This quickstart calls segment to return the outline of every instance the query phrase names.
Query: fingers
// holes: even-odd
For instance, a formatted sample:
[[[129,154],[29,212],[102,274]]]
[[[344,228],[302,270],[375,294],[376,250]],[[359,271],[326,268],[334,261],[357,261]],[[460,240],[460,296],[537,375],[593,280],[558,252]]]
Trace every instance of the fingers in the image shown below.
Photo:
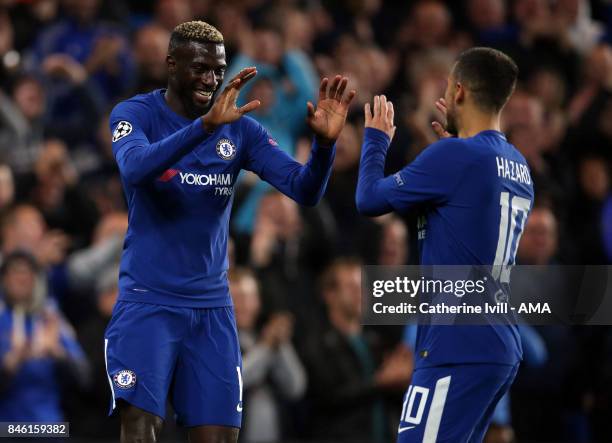
[[[239,108],[238,110],[240,114],[245,114],[254,110],[260,106],[261,104],[262,103],[258,100],[254,100]]]
[[[365,121],[365,127],[370,127],[384,131],[392,140],[396,130],[396,126],[394,124],[394,107],[392,102],[387,100],[386,95],[382,95],[378,96],[374,96],[373,104],[374,111],[372,115],[369,102],[364,106]]]
[[[394,108],[393,103],[389,101],[388,103],[387,112],[387,119],[393,126],[394,120]]]
[[[328,98],[336,98],[336,95],[338,91],[342,78],[340,75],[336,75],[333,80],[329,90]]]
[[[440,123],[436,121],[435,121],[433,122],[432,123],[432,127],[434,131],[439,138],[446,138],[451,137],[451,134],[447,131],[445,130],[444,126]]]
[[[381,95],[380,98],[380,102],[381,106],[380,110],[381,116],[382,118],[386,118],[387,112],[387,108],[388,108],[387,104],[387,100],[385,95]]]
[[[319,101],[323,100],[327,98],[327,89],[329,81],[327,77],[323,78],[320,84],[319,95]]]
[[[343,95],[348,83],[348,78],[346,77],[342,77],[340,81],[340,82],[335,98],[340,101]]]
[[[237,79],[237,83],[234,87],[239,90],[243,87],[246,83],[257,75],[257,71],[254,67],[252,68],[247,68],[241,71],[238,75],[243,74]]]
[[[313,117],[314,117],[315,111],[315,110],[314,106],[312,102],[308,101],[307,104],[307,115],[309,119]]]
[[[342,100],[342,104],[343,104],[347,107],[348,107],[356,95],[356,91],[354,90],[350,90],[346,97],[345,96]]]
[[[337,75],[332,79],[331,84],[327,77],[322,79],[319,90],[319,101],[330,99],[338,101],[345,105],[349,105],[356,94],[354,90],[349,91],[348,95],[344,98],[344,94],[348,84],[348,77]]]
[[[441,137],[444,131],[443,127],[442,126],[439,122],[435,121],[431,123],[431,124],[434,131],[439,137]]]
[[[246,77],[252,78],[257,72],[257,68],[255,67],[246,67],[248,68],[244,68],[240,71],[228,82],[228,87],[233,82],[238,79],[244,79]]]
[[[370,103],[369,102],[365,104],[364,109],[365,121],[365,125],[368,126],[370,125],[372,120],[372,116],[370,107]]]

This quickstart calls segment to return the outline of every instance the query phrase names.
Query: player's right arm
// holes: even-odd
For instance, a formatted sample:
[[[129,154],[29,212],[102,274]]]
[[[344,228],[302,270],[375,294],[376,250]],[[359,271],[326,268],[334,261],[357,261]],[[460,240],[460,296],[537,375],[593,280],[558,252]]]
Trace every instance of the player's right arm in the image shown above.
[[[117,162],[122,178],[129,184],[138,185],[155,178],[202,142],[207,136],[201,118],[197,118],[193,123],[161,140],[151,143],[147,137],[145,131],[151,123],[147,121],[147,115],[151,112],[146,106],[138,102],[126,101],[117,105],[113,110],[110,117],[110,126],[113,136],[113,153]]]
[[[424,203],[441,204],[453,193],[463,168],[459,167],[461,149],[457,145],[462,142],[456,138],[443,139],[429,146],[411,163],[395,174],[385,177],[384,172],[386,154],[395,130],[393,122],[394,112],[392,103],[387,101],[385,96],[375,96],[372,113],[368,102],[365,107],[365,129],[356,195],[356,205],[359,213],[370,216],[378,216],[395,210],[402,211]]]
[[[207,138],[219,126],[236,120],[246,113],[258,107],[260,101],[253,101],[239,108],[235,105],[240,88],[250,79],[256,75],[256,68],[245,68],[237,74],[219,96],[207,114],[194,120],[191,124],[163,139],[152,143],[148,139],[144,131],[153,123],[147,120],[149,109],[141,103],[129,100],[121,103],[114,108],[110,117],[110,127],[113,134],[113,152],[123,179],[134,186],[155,178],[187,154]]]

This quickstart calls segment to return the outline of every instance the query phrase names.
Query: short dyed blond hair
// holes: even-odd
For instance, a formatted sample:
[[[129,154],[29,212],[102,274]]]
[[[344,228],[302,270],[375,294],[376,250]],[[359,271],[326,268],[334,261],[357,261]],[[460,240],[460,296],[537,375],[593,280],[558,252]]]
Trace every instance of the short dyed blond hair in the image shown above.
[[[224,41],[222,33],[218,29],[206,22],[202,21],[190,21],[177,25],[174,29],[171,35],[169,50],[172,51],[177,46],[184,42],[195,41],[205,43],[211,43],[222,44]]]

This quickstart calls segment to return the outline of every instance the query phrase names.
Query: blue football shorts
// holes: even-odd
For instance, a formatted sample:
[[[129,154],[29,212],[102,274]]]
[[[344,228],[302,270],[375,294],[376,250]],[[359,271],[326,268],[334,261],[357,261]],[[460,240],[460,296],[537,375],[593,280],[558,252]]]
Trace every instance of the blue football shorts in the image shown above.
[[[240,427],[242,414],[242,390],[241,357],[234,315],[232,307],[208,308],[189,308],[120,301],[115,305],[112,317],[106,330],[104,346],[107,373],[112,392],[111,415],[119,399],[164,419],[167,399],[172,403],[179,424],[187,427],[213,425]]]
[[[497,404],[511,386],[518,370],[518,365],[470,364],[420,368],[415,370],[412,381],[403,399],[401,416],[398,431],[398,443],[482,443]]]

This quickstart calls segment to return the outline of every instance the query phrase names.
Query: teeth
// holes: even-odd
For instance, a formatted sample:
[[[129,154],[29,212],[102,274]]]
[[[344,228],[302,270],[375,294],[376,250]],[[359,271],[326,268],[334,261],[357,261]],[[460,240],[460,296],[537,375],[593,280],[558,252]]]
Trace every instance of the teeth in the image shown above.
[[[196,91],[196,93],[200,95],[208,98],[212,96],[212,92],[202,91]]]

